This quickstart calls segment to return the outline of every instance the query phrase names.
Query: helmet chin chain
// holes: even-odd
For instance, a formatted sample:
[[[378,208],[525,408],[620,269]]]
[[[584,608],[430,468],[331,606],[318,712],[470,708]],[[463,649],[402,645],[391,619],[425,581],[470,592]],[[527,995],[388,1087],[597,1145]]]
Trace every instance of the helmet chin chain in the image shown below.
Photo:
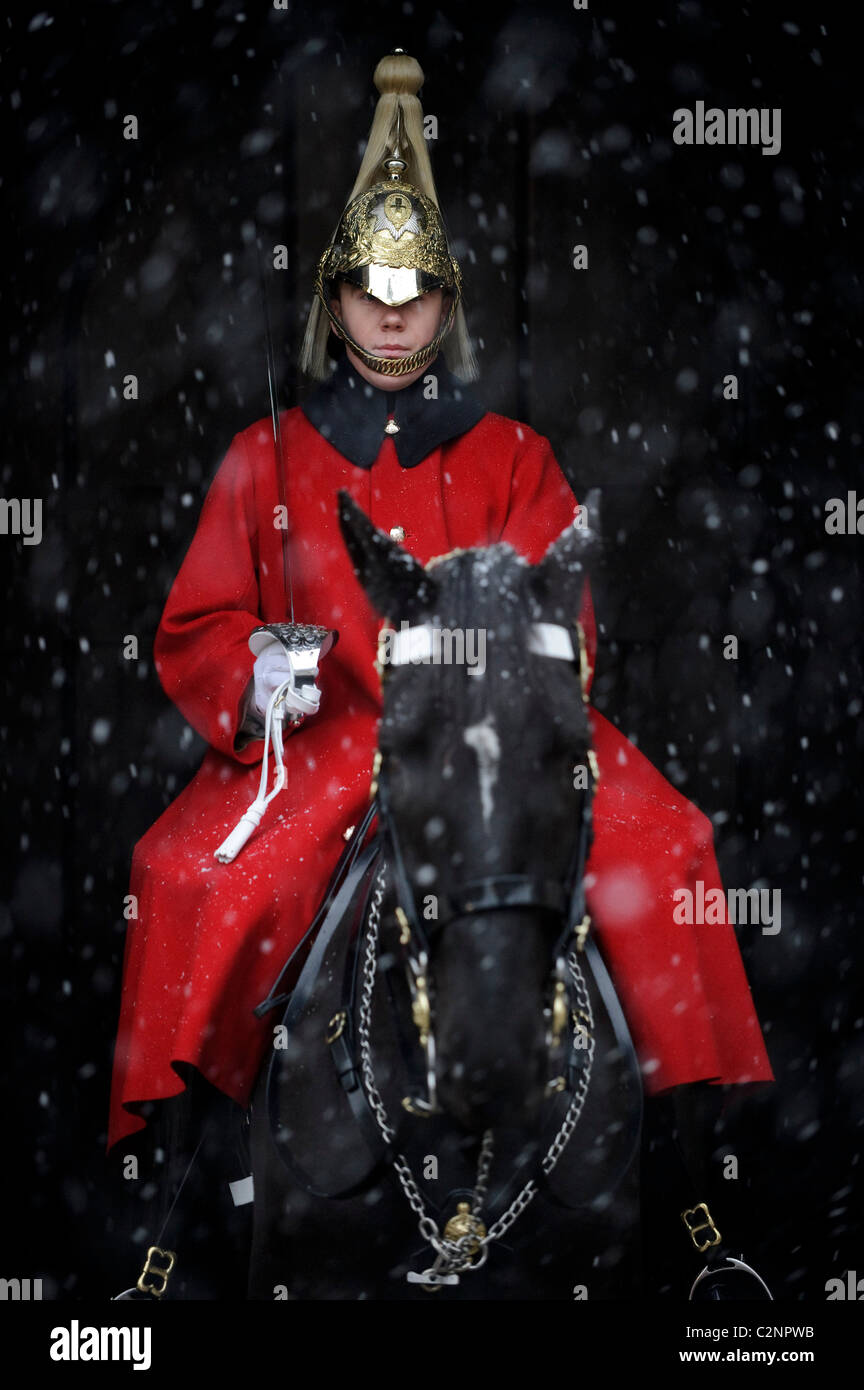
[[[396,1154],[392,1161],[407,1201],[418,1220],[419,1233],[435,1252],[434,1264],[422,1272],[409,1271],[405,1279],[435,1293],[443,1285],[458,1285],[460,1274],[481,1268],[487,1260],[489,1245],[503,1237],[539,1191],[533,1179],[528,1181],[488,1230],[479,1216],[488,1190],[494,1141],[491,1129],[484,1132],[471,1204],[459,1203],[457,1214],[449,1219],[442,1232],[427,1211],[419,1187],[403,1154]],[[358,1029],[362,1075],[367,1096],[385,1144],[389,1147],[396,1137],[375,1082],[370,1043],[372,1003],[375,985],[381,908],[385,887],[385,869],[379,870],[367,920],[362,989]],[[591,1078],[595,1044],[593,1012],[585,980],[574,949],[566,960],[577,1008],[573,1013],[573,1024],[586,1038],[587,1059],[560,1127],[541,1162],[542,1172],[548,1176],[559,1160],[582,1113]],[[426,1052],[427,1072],[432,1074],[429,1113],[436,1113],[434,1081],[434,1043],[428,1002],[420,1020],[417,1013],[417,981],[409,972],[414,1016]],[[427,1000],[428,980],[423,980],[423,993]],[[553,1006],[553,1036],[558,1032]],[[556,1000],[561,999],[556,987]]]
[[[400,376],[409,374],[427,365],[436,355],[452,327],[459,299],[458,294],[451,292],[451,303],[444,322],[432,340],[423,347],[404,357],[394,358],[376,356],[363,348],[348,331],[343,321],[334,314],[328,302],[320,274],[316,279],[316,291],[334,329],[352,350],[362,363],[371,370],[386,376]]]

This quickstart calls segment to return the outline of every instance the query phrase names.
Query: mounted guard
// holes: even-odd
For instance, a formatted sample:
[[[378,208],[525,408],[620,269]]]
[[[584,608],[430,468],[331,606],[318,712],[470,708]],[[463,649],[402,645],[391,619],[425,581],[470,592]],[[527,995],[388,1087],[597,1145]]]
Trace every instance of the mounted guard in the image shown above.
[[[144,1109],[182,1094],[190,1069],[245,1111],[274,1040],[272,1016],[258,1006],[272,998],[279,964],[293,955],[323,903],[332,875],[367,818],[383,702],[375,659],[382,609],[440,558],[502,543],[534,565],[574,520],[577,503],[547,440],[526,425],[486,410],[466,383],[477,373],[463,312],[461,272],[450,251],[422,133],[420,65],[397,49],[375,69],[380,98],[363,163],[334,235],[319,260],[300,364],[319,384],[302,406],[272,413],[236,435],[211,485],[194,538],[167,600],[153,648],[162,687],[209,746],[198,774],[135,847],[130,888],[139,910],[129,927],[112,1090],[109,1149],[145,1127]],[[592,805],[593,844],[584,879],[586,903],[650,1096],[698,1082],[731,1084],[773,1079],[732,928],[682,929],[672,919],[676,891],[698,881],[719,887],[711,824],[613,725],[589,707],[590,746],[599,774]],[[359,577],[340,530],[340,490],[391,551],[393,589]],[[582,627],[586,699],[596,660],[596,633],[587,585],[578,611],[552,615],[552,624]],[[278,773],[271,797],[264,758],[272,745]],[[494,742],[482,732],[473,736],[489,767]],[[272,524],[280,506],[289,520],[288,536]]]

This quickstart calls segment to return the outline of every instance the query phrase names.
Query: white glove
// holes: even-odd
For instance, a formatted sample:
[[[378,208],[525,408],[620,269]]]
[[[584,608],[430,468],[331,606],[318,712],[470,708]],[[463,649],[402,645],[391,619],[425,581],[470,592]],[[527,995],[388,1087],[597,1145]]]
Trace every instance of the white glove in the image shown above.
[[[284,693],[284,704],[289,715],[309,715],[318,712],[321,692],[312,681],[304,681],[299,687],[295,687],[291,664],[282,644],[274,638],[257,656],[253,670],[254,690],[253,701],[256,711],[263,720],[271,695],[284,681],[292,681],[291,687]]]
[[[297,724],[303,717],[318,712],[321,693],[315,684],[318,673],[317,657],[329,651],[339,634],[314,625],[276,624],[278,636],[263,625],[250,635],[249,645],[256,658],[253,669],[251,697],[246,693],[247,709],[241,729],[255,737],[260,736],[249,728],[256,710],[264,721],[264,745],[258,794],[238,823],[214,853],[219,863],[230,864],[258,827],[270,803],[285,788],[287,775],[283,746],[284,714],[288,714],[290,723]],[[274,787],[268,792],[268,756],[271,742],[276,772]],[[238,752],[245,748],[245,743],[239,743]],[[284,634],[288,649],[280,640]]]

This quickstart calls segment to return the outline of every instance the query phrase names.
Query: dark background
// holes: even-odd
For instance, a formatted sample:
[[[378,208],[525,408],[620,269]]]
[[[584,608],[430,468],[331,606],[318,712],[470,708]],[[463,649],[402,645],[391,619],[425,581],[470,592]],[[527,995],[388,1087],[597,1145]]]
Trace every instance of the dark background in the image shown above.
[[[859,420],[861,115],[852,36],[826,6],[785,5],[783,21],[734,3],[607,6],[366,4],[148,3],[13,6],[3,32],[7,367],[3,496],[43,497],[42,544],[0,536],[8,571],[3,653],[4,952],[7,1205],[0,1275],[43,1278],[46,1297],[77,1299],[119,1290],[137,1274],[117,1233],[118,1156],[103,1157],[131,847],[197,768],[204,747],[162,694],[151,665],[151,638],[210,480],[234,432],[269,412],[253,237],[289,246],[290,270],[266,272],[285,405],[309,391],[294,366],[310,301],[312,272],[355,177],[374,107],[373,66],[397,44],[418,58],[426,72],[423,107],[439,121],[431,156],[465,286],[486,404],[548,435],[577,492],[603,487],[606,558],[593,590],[603,632],[594,701],[713,821],[725,885],[782,889],[782,933],[739,928],[739,941],[778,1082],[739,1104],[743,1250],[784,1299],[824,1300],[824,1281],[862,1263],[855,1209],[864,1072],[860,986],[852,956],[860,929],[860,537],[825,535],[825,501],[861,485]],[[781,107],[782,149],[674,146],[673,109],[709,105]],[[676,1231],[683,1281],[698,1267]],[[740,399],[722,400],[722,377],[738,373]],[[589,270],[571,268],[574,244],[589,246]],[[122,377],[137,374],[139,400],[122,400]],[[724,635],[739,637],[738,661],[723,660]],[[139,140],[122,139],[125,114],[139,118]],[[139,660],[123,659],[125,636],[138,636]]]

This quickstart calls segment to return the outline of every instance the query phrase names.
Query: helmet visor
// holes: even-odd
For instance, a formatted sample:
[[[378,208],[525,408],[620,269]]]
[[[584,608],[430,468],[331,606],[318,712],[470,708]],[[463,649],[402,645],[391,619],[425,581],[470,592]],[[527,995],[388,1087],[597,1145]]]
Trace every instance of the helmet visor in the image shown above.
[[[369,294],[386,304],[394,307],[406,303],[435,288],[445,288],[443,279],[422,270],[406,267],[392,267],[378,262],[352,268],[341,275],[345,280],[362,288]]]

